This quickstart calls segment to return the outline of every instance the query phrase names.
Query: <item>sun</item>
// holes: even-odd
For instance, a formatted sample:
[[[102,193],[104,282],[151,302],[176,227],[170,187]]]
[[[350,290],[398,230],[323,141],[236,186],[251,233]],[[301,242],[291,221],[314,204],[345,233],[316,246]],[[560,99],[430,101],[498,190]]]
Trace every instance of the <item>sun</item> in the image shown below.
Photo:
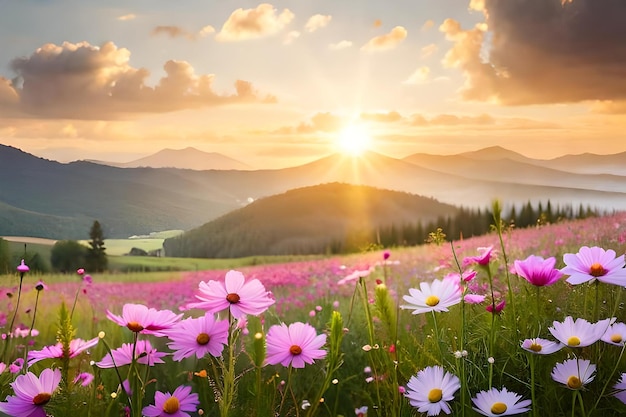
[[[365,128],[361,125],[349,125],[342,130],[338,135],[336,145],[342,153],[354,156],[359,156],[369,149],[371,142],[371,138]]]

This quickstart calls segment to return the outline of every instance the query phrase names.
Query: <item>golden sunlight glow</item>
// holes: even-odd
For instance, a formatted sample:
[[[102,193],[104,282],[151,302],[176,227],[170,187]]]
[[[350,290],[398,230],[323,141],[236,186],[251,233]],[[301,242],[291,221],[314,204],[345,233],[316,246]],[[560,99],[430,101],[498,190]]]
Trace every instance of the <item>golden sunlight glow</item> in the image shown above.
[[[371,144],[371,139],[364,127],[360,125],[349,125],[341,131],[337,139],[337,146],[342,153],[348,154],[354,156],[358,156],[367,150]]]

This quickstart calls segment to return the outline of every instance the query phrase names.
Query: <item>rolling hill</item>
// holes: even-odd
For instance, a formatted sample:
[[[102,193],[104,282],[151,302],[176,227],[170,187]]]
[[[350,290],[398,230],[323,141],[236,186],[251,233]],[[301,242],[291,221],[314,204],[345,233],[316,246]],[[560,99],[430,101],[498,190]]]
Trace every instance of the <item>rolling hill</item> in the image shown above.
[[[403,192],[378,189],[373,187],[352,185],[340,183],[325,184],[294,189],[284,193],[264,198],[174,238],[166,239],[163,245],[167,256],[222,258],[232,258],[256,255],[321,254],[346,249],[338,247],[345,244],[352,245],[354,250],[373,241],[370,232],[376,229],[396,225],[433,221],[439,216],[456,214],[457,208],[431,199]]]

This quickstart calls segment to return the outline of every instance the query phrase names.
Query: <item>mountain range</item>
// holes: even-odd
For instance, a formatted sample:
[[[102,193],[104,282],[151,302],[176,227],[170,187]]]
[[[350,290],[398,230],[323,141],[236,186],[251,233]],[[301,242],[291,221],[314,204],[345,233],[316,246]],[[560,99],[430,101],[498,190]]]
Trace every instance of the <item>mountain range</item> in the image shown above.
[[[283,169],[245,170],[198,170],[174,168],[122,168],[85,161],[77,161],[65,164],[36,157],[13,147],[0,145],[0,235],[11,236],[21,235],[59,239],[84,239],[93,220],[101,221],[107,237],[118,238],[171,229],[187,230],[195,228],[258,199],[282,193],[292,189],[334,182],[364,185],[425,196],[450,205],[486,208],[494,198],[499,198],[507,206],[550,200],[553,205],[590,206],[603,211],[626,210],[626,153],[611,155],[572,155],[554,160],[535,160],[505,149],[496,147],[455,155],[414,154],[402,159],[393,158],[372,152],[356,157],[334,154],[303,165]],[[186,155],[194,155],[194,149],[186,149]]]

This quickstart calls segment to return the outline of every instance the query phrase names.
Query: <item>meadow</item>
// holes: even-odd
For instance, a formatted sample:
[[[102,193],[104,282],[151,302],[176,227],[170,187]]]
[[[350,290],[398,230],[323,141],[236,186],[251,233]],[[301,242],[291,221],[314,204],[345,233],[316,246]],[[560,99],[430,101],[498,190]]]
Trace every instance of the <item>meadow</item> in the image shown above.
[[[80,416],[322,416],[509,415],[618,415],[626,412],[626,363],[623,357],[626,339],[623,254],[626,250],[626,212],[609,216],[571,221],[519,230],[502,226],[486,236],[409,248],[395,248],[346,256],[252,265],[260,260],[229,260],[205,269],[198,265],[179,271],[117,274],[36,275],[25,272],[3,277],[2,324],[4,328],[0,401],[6,415],[18,415],[18,389],[39,376],[42,382],[26,410],[59,417]],[[585,247],[615,252],[613,261],[607,251],[588,268],[589,282],[568,283],[567,263]],[[555,259],[555,265],[536,274],[557,277],[551,285],[535,285],[515,265],[532,255]],[[181,333],[192,333],[191,347],[183,354]],[[234,275],[233,269],[245,276],[245,284],[235,286]],[[212,298],[223,290],[227,301]],[[19,389],[22,397],[34,391]]]

